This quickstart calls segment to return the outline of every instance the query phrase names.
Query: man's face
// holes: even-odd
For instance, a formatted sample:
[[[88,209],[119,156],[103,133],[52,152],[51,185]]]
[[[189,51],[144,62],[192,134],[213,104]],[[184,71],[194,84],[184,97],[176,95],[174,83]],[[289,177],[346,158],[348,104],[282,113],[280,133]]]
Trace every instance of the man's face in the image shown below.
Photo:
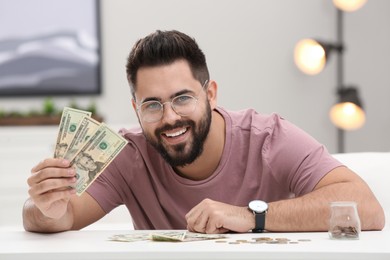
[[[143,68],[138,71],[138,79],[137,90],[135,94],[137,104],[141,104],[146,100],[157,100],[163,103],[171,100],[178,95],[187,94],[198,98],[194,112],[187,116],[180,116],[174,111],[169,103],[164,104],[164,111],[161,120],[153,123],[147,123],[142,120],[142,116],[138,115],[140,123],[147,141],[153,145],[170,165],[174,167],[184,166],[193,162],[202,152],[204,143],[209,131],[211,120],[211,114],[212,110],[208,101],[206,93],[199,82],[194,79],[187,63],[183,61],[179,61],[170,65],[148,68]]]

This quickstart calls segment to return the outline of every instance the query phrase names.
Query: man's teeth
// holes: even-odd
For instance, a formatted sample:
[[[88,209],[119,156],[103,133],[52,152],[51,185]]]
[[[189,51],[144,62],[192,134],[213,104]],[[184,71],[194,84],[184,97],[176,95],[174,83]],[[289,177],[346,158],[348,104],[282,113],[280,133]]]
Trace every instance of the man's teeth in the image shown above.
[[[166,133],[166,136],[171,137],[175,137],[180,135],[186,132],[186,129],[185,128],[181,130],[173,133],[168,133],[170,134]]]

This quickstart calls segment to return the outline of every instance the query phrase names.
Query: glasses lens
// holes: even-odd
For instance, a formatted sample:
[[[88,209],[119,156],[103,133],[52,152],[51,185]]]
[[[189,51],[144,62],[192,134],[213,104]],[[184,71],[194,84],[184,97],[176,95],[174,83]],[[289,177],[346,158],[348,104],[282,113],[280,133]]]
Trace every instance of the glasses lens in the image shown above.
[[[140,112],[143,120],[147,122],[154,122],[160,120],[162,116],[162,105],[160,102],[156,101],[147,101],[140,106]]]
[[[163,115],[163,104],[158,101],[148,101],[141,104],[139,108],[139,112],[141,116],[143,121],[151,123],[159,121]],[[172,107],[177,114],[181,116],[186,116],[191,114],[196,109],[197,98],[190,95],[183,95],[175,97],[171,102],[165,102],[170,103]]]
[[[172,105],[176,113],[180,115],[185,116],[190,114],[195,110],[196,106],[197,99],[195,97],[188,95],[183,95],[175,97],[172,101]]]

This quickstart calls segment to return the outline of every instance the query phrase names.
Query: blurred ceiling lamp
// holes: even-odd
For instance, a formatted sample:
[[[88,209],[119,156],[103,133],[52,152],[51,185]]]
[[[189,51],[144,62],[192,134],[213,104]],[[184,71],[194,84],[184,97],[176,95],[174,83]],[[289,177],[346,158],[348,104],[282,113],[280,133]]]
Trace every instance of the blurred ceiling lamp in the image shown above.
[[[353,12],[361,8],[367,1],[368,0],[333,0],[333,4],[339,9],[343,11],[349,12]]]
[[[294,59],[295,63],[300,70],[305,73],[310,75],[314,75],[320,73],[324,68],[326,64],[328,58],[332,50],[337,50],[335,51],[341,52],[343,48],[341,45],[330,44],[320,41],[313,39],[307,39],[300,40],[296,45],[294,52]]]
[[[339,98],[339,102],[331,108],[330,113],[330,118],[333,124],[339,128],[345,130],[355,130],[360,128],[364,125],[365,121],[365,113],[362,106],[361,102],[358,96],[358,89],[351,87],[347,88],[343,88],[338,91]]]

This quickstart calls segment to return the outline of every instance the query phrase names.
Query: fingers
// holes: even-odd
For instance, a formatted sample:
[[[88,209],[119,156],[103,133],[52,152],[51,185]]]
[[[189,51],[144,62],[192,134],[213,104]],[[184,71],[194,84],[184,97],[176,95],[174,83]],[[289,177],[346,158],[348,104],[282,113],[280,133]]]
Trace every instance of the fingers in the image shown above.
[[[30,196],[34,198],[35,197],[42,194],[59,190],[70,189],[68,188],[74,186],[77,180],[76,177],[62,178],[49,178],[36,182],[34,178],[32,178],[36,176],[32,176],[28,181],[30,186],[29,192],[28,190]]]
[[[197,210],[198,209],[193,209],[186,215],[187,225],[187,229],[192,232],[195,232],[206,233],[206,228],[208,219],[206,215],[204,214],[203,213],[201,209]]]
[[[185,217],[187,222],[187,229],[192,232],[209,233],[225,233],[229,231],[242,232],[248,232],[253,225],[254,218],[252,213],[245,207],[236,206],[208,199],[205,199],[188,212]]]
[[[31,187],[47,180],[63,179],[67,179],[70,180],[76,176],[76,172],[74,168],[61,168],[49,167],[51,168],[46,168],[39,171],[33,173],[27,180],[28,185]]]
[[[77,182],[75,169],[69,166],[69,161],[62,159],[50,158],[44,160],[33,167],[31,171],[31,176],[26,180],[30,188],[28,193],[35,203],[39,203],[42,201],[53,201],[53,199],[62,199],[70,196],[73,192],[69,187],[72,187]],[[57,191],[64,191],[68,190],[66,193]],[[54,194],[46,194],[50,192]]]
[[[67,160],[55,158],[49,158],[40,162],[31,169],[31,175],[27,180],[29,187],[29,193],[31,200],[40,211],[46,216],[52,218],[59,218],[63,216],[67,210],[70,199],[76,192],[74,188],[72,188],[77,182],[75,169],[70,166],[70,162]]]
[[[69,161],[65,159],[53,158],[48,158],[40,162],[35,166],[31,169],[31,173],[33,173],[48,167],[60,167],[65,168],[70,166],[70,162]]]
[[[32,175],[28,178],[27,183],[31,187],[42,182],[46,180],[52,179],[63,178],[68,178],[68,181],[72,181],[72,179],[76,174],[74,169],[69,166],[69,161],[62,159],[49,158],[39,163],[39,164],[32,168],[31,173]],[[50,187],[56,184],[60,184],[62,182],[58,182],[54,183],[49,183],[49,186],[47,186],[47,182],[44,187]],[[55,188],[60,188],[58,187],[52,187]]]
[[[187,225],[187,229],[192,232],[209,233],[224,233],[230,230],[223,227],[223,221],[224,217],[223,214],[223,210],[221,210],[224,205],[223,203],[216,202],[209,199],[205,199],[191,210],[191,211],[186,214]]]

